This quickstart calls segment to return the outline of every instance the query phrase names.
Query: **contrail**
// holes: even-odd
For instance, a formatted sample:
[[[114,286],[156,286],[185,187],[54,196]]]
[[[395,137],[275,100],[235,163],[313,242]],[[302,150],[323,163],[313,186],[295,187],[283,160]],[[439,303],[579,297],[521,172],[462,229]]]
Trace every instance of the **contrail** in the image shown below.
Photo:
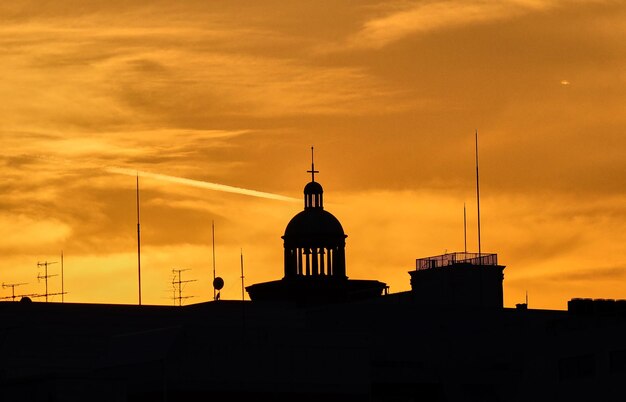
[[[264,192],[248,189],[203,181],[184,178],[148,172],[134,170],[126,168],[112,167],[106,167],[105,170],[111,173],[133,176],[139,175],[141,177],[146,177],[158,180],[190,186],[218,191],[233,193],[256,197],[291,202],[297,202],[301,201],[295,198]]]

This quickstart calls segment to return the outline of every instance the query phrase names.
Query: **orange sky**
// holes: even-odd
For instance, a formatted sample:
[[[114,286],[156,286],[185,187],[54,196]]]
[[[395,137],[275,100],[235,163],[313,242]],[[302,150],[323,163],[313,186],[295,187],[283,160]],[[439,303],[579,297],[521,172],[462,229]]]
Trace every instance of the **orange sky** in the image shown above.
[[[626,298],[626,10],[624,1],[570,0],[317,1],[313,2],[258,1],[105,1],[13,1],[0,3],[0,187],[0,282],[26,282],[15,293],[43,293],[45,284],[37,281],[38,261],[59,261],[64,250],[66,302],[137,303],[135,178],[121,173],[125,168],[152,174],[141,178],[143,303],[172,304],[172,269],[187,269],[184,279],[198,279],[184,289],[188,304],[212,299],[211,221],[215,221],[217,272],[226,282],[222,298],[240,298],[239,253],[243,248],[247,284],[282,278],[282,235],[288,220],[302,208],[302,203],[268,199],[161,180],[160,174],[260,191],[299,199],[309,176],[309,147],[315,145],[319,181],[325,186],[325,207],[340,219],[347,234],[347,273],[353,279],[376,279],[389,283],[392,292],[409,290],[409,274],[417,258],[463,249],[463,202],[468,208],[468,249],[477,251],[473,130],[480,135],[482,251],[497,252],[505,268],[505,306],[515,306],[528,290],[530,307],[564,309],[572,297]],[[60,277],[51,277],[50,291],[60,291]],[[4,287],[0,296],[9,296],[12,289]],[[48,273],[60,274],[58,263]]]

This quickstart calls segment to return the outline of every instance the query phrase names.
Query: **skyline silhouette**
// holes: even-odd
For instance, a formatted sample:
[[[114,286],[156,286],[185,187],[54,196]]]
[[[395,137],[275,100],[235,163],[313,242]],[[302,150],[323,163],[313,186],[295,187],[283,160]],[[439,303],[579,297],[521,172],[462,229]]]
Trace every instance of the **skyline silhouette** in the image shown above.
[[[282,278],[246,286],[250,300],[222,300],[220,296],[224,283],[220,276],[212,281],[217,294],[213,301],[182,306],[182,285],[195,280],[180,277],[186,269],[173,270],[172,284],[178,284],[178,306],[32,302],[29,298],[0,303],[0,344],[4,363],[0,384],[3,395],[10,400],[179,401],[215,399],[234,401],[255,400],[298,401],[517,401],[521,400],[622,401],[626,371],[626,300],[590,299],[569,299],[567,311],[534,309],[526,303],[503,309],[503,266],[495,253],[456,252],[419,258],[411,271],[409,291],[390,293],[386,284],[375,279],[351,279],[346,264],[346,234],[339,219],[324,208],[324,188],[315,178],[316,169],[311,162],[311,181],[304,186],[303,209],[292,217],[284,231]],[[243,257],[241,253],[242,293],[244,284]],[[45,341],[35,341],[45,334]]]

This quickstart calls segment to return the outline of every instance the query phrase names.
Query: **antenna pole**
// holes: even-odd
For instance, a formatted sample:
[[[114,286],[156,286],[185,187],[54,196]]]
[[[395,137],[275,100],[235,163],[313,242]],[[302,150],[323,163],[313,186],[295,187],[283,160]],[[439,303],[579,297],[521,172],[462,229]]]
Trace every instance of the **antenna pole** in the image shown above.
[[[213,280],[215,281],[216,276],[215,251],[215,235],[214,226],[214,222],[212,219],[212,251],[213,271]],[[216,290],[214,286],[214,300],[216,300]]]
[[[62,303],[64,303],[64,296],[65,292],[64,291],[64,259],[63,250],[61,250],[61,283],[62,287],[61,291],[62,299]]]
[[[480,212],[480,202],[479,179],[479,165],[478,160],[479,162],[478,153],[478,139],[477,128],[475,134],[475,153],[476,175],[476,184],[477,206],[478,230],[478,246],[479,262],[483,263],[482,262],[481,245],[481,235]]]
[[[241,270],[241,287],[242,301],[245,301],[244,284],[244,266],[243,253],[241,248],[240,260]]]
[[[139,187],[139,180],[137,172],[136,181],[136,198],[137,220],[137,253],[138,275],[138,304],[140,305],[142,304],[141,297],[141,259],[140,254],[141,250],[140,229],[140,210]]]
[[[48,269],[48,265],[47,260],[44,265],[45,265],[45,296],[46,304],[48,301],[48,272],[47,267]]]
[[[467,253],[467,231],[466,212],[466,206],[464,202],[464,213],[463,215],[464,219],[463,224],[464,222],[464,252]]]
[[[179,271],[178,274],[178,283],[179,301],[179,306],[182,306],[182,271]]]

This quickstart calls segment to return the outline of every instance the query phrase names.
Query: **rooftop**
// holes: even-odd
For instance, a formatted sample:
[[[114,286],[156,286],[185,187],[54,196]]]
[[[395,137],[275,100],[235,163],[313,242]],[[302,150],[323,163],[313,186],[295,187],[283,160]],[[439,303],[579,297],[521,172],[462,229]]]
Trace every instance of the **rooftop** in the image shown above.
[[[455,252],[451,253],[447,253],[440,255],[416,259],[416,270],[425,270],[434,268],[438,268],[460,264],[467,264],[477,266],[493,266],[498,265],[497,254],[493,253],[480,253]]]

